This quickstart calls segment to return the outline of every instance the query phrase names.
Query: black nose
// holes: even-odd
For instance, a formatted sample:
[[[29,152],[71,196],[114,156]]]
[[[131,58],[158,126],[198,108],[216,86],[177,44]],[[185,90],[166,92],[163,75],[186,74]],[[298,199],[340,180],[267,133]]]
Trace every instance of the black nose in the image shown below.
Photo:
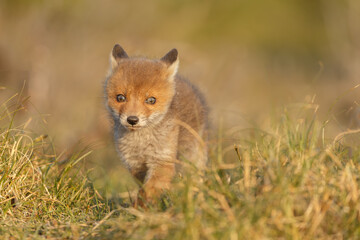
[[[139,121],[139,118],[135,116],[130,116],[127,118],[127,122],[132,125],[136,125]]]

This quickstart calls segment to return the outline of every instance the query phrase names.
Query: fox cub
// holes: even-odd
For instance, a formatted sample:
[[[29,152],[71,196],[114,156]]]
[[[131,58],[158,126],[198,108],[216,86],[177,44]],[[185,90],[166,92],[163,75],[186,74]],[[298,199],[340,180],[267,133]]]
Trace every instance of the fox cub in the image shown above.
[[[208,110],[204,99],[199,90],[186,80],[177,75],[179,62],[177,49],[173,49],[158,61],[145,58],[129,57],[122,47],[116,43],[111,53],[110,60],[111,66],[105,85],[106,104],[113,120],[113,127],[116,147],[123,162],[130,172],[142,185],[136,202],[143,206],[145,201],[152,203],[159,197],[162,191],[169,189],[171,181],[175,173],[175,165],[178,160],[185,160],[201,169],[205,167],[207,160],[207,148],[206,144],[208,119]]]

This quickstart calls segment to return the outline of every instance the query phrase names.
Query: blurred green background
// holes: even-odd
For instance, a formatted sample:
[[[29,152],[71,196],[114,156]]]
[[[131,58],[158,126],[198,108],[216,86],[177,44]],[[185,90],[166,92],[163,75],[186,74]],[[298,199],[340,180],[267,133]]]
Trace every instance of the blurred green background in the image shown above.
[[[32,118],[32,127],[34,131],[52,136],[58,149],[71,149],[80,145],[95,149],[90,165],[95,168],[97,176],[106,180],[115,178],[123,173],[114,149],[108,118],[103,102],[103,83],[108,67],[109,53],[115,43],[120,43],[130,55],[160,57],[176,46],[180,55],[180,73],[199,86],[207,97],[211,108],[214,130],[221,122],[226,129],[262,126],[267,123],[278,107],[301,102],[313,102],[319,105],[318,113],[324,119],[332,120],[328,135],[351,128],[360,127],[359,88],[354,88],[360,81],[360,1],[356,0],[251,0],[194,0],[174,1],[156,0],[152,1],[80,0],[0,0],[0,88],[0,101],[3,102],[15,93],[23,90],[23,96],[30,96],[23,118]],[[121,180],[110,183],[119,185],[114,191],[123,185]]]

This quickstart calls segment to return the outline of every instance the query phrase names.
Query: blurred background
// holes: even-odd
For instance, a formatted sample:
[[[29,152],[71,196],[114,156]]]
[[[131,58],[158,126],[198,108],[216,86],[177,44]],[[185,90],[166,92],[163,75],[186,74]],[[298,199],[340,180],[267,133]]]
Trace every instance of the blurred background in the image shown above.
[[[175,46],[180,56],[180,73],[199,86],[207,97],[212,111],[212,122],[215,130],[221,124],[225,129],[257,127],[263,126],[280,107],[305,102],[319,104],[318,113],[321,120],[330,120],[328,136],[353,128],[360,128],[359,88],[355,88],[360,81],[360,0],[295,0],[291,1],[275,0],[271,1],[231,0],[222,1],[212,0],[155,1],[83,0],[0,0],[0,104],[18,91],[31,98],[26,103],[25,119],[31,117],[33,130],[41,134],[49,134],[54,140],[57,149],[71,150],[81,145],[95,149],[89,164],[94,169],[94,177],[107,193],[120,191],[124,185],[119,175],[125,174],[117,158],[112,141],[112,135],[103,99],[103,83],[108,67],[108,56],[115,43],[120,43],[129,55],[159,58]]]

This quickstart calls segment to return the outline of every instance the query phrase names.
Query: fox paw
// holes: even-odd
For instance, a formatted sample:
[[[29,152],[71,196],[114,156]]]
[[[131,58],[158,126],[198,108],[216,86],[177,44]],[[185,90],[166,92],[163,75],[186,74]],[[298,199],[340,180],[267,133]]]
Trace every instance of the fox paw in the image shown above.
[[[145,186],[139,190],[137,198],[135,202],[134,203],[134,207],[140,207],[145,209],[150,205],[155,206],[162,192],[161,189],[156,189],[158,188],[147,186]]]

